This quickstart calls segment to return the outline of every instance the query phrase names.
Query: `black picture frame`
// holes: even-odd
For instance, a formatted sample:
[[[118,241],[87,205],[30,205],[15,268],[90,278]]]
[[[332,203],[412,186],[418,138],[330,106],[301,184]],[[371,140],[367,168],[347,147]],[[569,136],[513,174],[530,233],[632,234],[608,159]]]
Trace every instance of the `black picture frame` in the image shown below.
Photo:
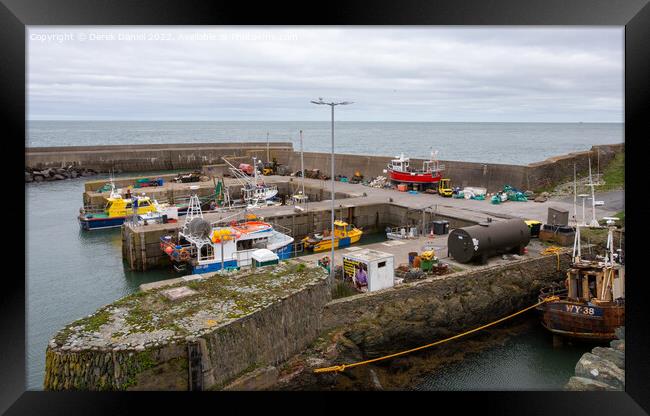
[[[647,42],[650,38],[650,7],[647,0],[516,0],[470,1],[466,0],[377,2],[302,2],[298,4],[200,1],[141,0],[130,2],[112,2],[97,0],[0,0],[0,31],[2,42],[0,57],[0,78],[5,137],[5,161],[24,158],[24,144],[18,140],[25,133],[26,25],[271,25],[600,25],[625,26],[625,117],[626,189],[642,189],[644,177],[641,168],[644,163],[643,140],[650,137],[648,111],[650,61]],[[501,414],[579,414],[640,415],[650,412],[649,362],[648,347],[650,330],[642,258],[647,242],[643,232],[647,227],[648,210],[641,201],[633,205],[631,192],[626,192],[625,198],[627,227],[626,264],[628,269],[626,327],[626,392],[464,392],[394,393],[375,393],[360,400],[351,394],[319,392],[317,396],[301,392],[293,396],[255,393],[254,400],[242,394],[152,394],[25,391],[25,282],[20,276],[26,276],[25,270],[5,270],[0,296],[0,339],[2,343],[0,358],[0,410],[12,414],[127,414],[138,404],[149,413],[170,408],[179,403],[183,406],[207,405],[220,412],[225,411],[224,402],[240,406],[277,404],[282,412],[286,407],[308,413],[316,409],[333,412],[350,411],[353,404],[360,406],[398,404],[407,412],[416,405],[431,412],[459,412],[473,405],[477,411]],[[24,187],[14,175],[20,175],[19,166],[11,169],[8,192],[13,196],[24,194]],[[11,219],[6,221],[17,227],[16,236],[25,235],[25,223]],[[13,253],[12,265],[24,265],[25,257]],[[16,215],[13,207],[6,207],[5,215],[12,217]],[[300,401],[308,406],[296,405],[296,396]]]

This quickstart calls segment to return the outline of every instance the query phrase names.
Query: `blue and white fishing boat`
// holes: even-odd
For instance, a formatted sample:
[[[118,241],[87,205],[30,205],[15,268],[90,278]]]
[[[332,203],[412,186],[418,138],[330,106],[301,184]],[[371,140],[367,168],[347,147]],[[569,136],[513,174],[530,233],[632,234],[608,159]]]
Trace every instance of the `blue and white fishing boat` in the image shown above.
[[[190,203],[190,209],[183,227],[179,232],[176,239],[168,235],[161,237],[161,248],[169,257],[174,268],[178,271],[189,271],[193,274],[205,273],[251,265],[253,252],[260,249],[267,249],[273,252],[281,259],[288,259],[291,255],[294,238],[276,230],[271,224],[251,218],[238,221],[233,221],[227,225],[213,227],[208,221],[204,220],[197,200]]]

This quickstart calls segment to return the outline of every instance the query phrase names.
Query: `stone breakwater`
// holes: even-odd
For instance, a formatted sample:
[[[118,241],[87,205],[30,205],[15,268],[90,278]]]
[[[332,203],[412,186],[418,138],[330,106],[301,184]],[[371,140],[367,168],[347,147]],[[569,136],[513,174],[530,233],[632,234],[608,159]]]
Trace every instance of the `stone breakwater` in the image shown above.
[[[571,377],[565,386],[565,390],[578,391],[609,390],[624,390],[625,386],[625,334],[624,327],[621,327],[616,330],[617,339],[610,342],[610,347],[596,347],[592,349],[591,353],[585,353],[578,362],[575,369],[575,376]]]
[[[240,375],[260,366],[275,365],[302,351],[321,331],[322,308],[331,298],[326,272],[321,267],[310,267],[294,262],[287,262],[271,269],[266,268],[239,272],[234,275],[202,275],[190,276],[175,284],[133,294],[104,307],[93,314],[70,324],[54,336],[47,347],[44,386],[45,390],[179,390],[217,388]]]
[[[27,167],[25,169],[25,183],[62,180],[67,179],[73,179],[79,177],[86,177],[96,175],[98,172],[92,169],[77,167],[70,165],[66,167],[56,168],[35,169]]]

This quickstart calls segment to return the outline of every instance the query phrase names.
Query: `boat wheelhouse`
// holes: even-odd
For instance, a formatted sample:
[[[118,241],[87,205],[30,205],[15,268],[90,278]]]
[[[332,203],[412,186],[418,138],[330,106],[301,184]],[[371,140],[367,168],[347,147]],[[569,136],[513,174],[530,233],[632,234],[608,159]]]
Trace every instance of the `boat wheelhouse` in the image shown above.
[[[410,158],[406,157],[402,154],[391,160],[387,170],[391,181],[398,182],[416,184],[436,184],[441,180],[444,167],[435,157],[435,152],[432,152],[429,160],[423,162],[422,168],[418,170],[414,168],[410,165]]]

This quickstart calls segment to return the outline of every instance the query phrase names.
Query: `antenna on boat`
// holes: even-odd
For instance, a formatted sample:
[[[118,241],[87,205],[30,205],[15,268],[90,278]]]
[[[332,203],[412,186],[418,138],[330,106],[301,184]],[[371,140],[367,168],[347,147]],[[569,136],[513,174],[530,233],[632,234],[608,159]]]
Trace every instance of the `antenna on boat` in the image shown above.
[[[614,261],[613,257],[614,255],[613,230],[617,228],[616,227],[615,222],[620,219],[616,217],[603,217],[608,227],[608,233],[607,242],[606,246],[609,252],[610,256],[610,261],[612,265]]]
[[[585,201],[588,196],[588,194],[580,194],[577,196],[581,197],[582,201],[582,220],[580,224],[581,225],[583,226],[586,225],[585,212]]]
[[[572,257],[575,264],[576,263],[580,262],[581,254],[581,244],[580,225],[576,223],[576,231],[574,239],[574,244]]]

